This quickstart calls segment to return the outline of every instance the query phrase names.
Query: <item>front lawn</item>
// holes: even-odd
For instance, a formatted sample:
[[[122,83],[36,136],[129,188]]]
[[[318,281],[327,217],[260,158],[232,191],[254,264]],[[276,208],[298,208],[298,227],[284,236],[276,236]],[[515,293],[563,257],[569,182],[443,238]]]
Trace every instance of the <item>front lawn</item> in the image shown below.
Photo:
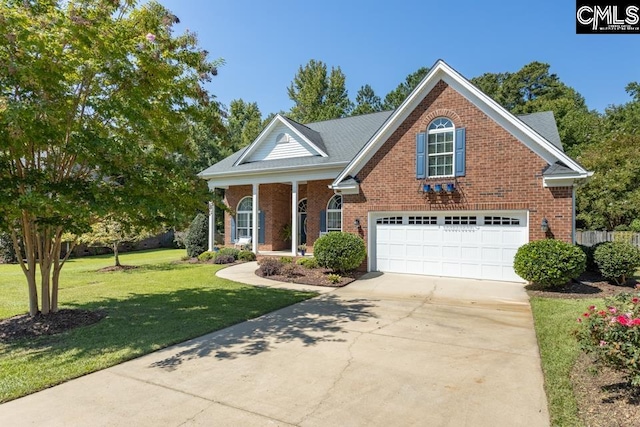
[[[316,295],[311,293],[253,287],[218,278],[213,274],[223,266],[208,264],[191,264],[173,263],[185,254],[183,250],[156,250],[121,254],[121,263],[127,265],[138,265],[136,269],[103,273],[96,271],[113,263],[113,256],[101,256],[73,259],[66,264],[61,273],[60,308],[74,308],[86,310],[104,310],[108,316],[95,324],[74,329],[61,334],[40,336],[34,339],[0,343],[0,402],[10,400],[94,371],[102,369],[182,341],[199,336],[295,303]],[[28,306],[26,282],[18,265],[0,265],[0,319],[26,313]]]

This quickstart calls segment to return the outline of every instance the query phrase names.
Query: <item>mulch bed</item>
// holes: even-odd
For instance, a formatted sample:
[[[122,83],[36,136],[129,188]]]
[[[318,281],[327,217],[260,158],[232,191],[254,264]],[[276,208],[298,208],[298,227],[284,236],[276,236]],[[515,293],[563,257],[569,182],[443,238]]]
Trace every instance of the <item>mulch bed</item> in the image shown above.
[[[640,388],[631,387],[624,379],[624,375],[609,368],[596,366],[591,357],[585,354],[581,354],[572,370],[571,379],[579,408],[579,415],[587,427],[599,427],[636,426],[640,425]],[[577,279],[561,287],[543,290],[533,285],[526,286],[529,295],[550,298],[574,299],[595,298],[606,298],[623,293],[640,292],[636,280],[631,280],[624,286],[618,286],[610,283],[597,273],[586,272]]]
[[[550,289],[543,289],[535,285],[527,285],[526,288],[530,296],[534,296],[548,298],[562,298],[569,299],[592,298],[604,298],[614,296],[623,293],[633,292],[636,290],[640,291],[636,287],[638,283],[634,280],[629,280],[625,286],[613,285],[596,273],[590,272],[586,272],[576,280],[569,282],[563,286]]]
[[[33,317],[27,314],[14,316],[6,319],[0,320],[0,343],[8,343],[27,338],[33,338],[44,335],[52,335],[67,331],[77,327],[90,325],[98,322],[106,316],[106,312],[102,310],[93,311],[77,309],[62,309],[57,312],[45,315],[39,314]]]
[[[107,272],[122,271],[136,269],[138,268],[138,266],[122,265],[118,266],[111,266],[102,268],[96,271],[101,272]]]
[[[327,277],[328,275],[333,273],[331,270],[323,268],[310,269],[297,265],[293,265],[293,268],[285,275],[283,274],[267,276],[263,275],[259,268],[255,271],[256,275],[269,279],[284,282],[318,286],[335,287],[342,287],[356,280],[366,273],[364,272],[353,272],[341,275],[341,281],[337,283],[331,283]]]

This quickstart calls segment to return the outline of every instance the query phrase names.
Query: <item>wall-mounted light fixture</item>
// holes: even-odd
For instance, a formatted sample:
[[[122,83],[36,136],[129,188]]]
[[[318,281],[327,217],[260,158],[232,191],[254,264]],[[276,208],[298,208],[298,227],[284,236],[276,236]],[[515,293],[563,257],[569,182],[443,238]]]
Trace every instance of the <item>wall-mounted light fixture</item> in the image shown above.
[[[358,230],[360,227],[360,222],[359,218],[356,218],[354,221],[354,225]]]
[[[547,219],[545,218],[544,217],[541,223],[541,231],[545,233],[549,231],[549,224]]]

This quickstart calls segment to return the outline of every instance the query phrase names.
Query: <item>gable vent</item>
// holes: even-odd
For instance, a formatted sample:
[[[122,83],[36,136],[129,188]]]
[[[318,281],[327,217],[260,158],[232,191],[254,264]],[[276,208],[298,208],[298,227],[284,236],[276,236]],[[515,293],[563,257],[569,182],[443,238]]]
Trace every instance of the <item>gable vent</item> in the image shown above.
[[[283,143],[287,143],[290,141],[289,136],[288,134],[284,133],[279,133],[276,138],[276,143],[279,144]]]

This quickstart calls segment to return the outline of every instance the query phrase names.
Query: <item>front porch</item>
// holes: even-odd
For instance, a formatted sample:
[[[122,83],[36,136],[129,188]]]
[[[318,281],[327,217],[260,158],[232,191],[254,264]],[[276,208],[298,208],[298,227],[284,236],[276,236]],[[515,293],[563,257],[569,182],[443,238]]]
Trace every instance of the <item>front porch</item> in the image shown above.
[[[314,243],[321,233],[327,231],[327,208],[330,201],[335,196],[334,191],[329,188],[330,179],[323,180],[282,182],[274,183],[255,183],[251,185],[231,185],[225,188],[224,202],[229,210],[224,213],[225,245],[232,246],[241,238],[250,238],[252,251],[261,255],[271,254],[275,256],[298,256],[298,246],[305,243],[310,253]],[[215,209],[209,209],[209,249],[212,250],[215,244],[214,236],[215,231]],[[331,215],[332,227],[341,226],[341,211]],[[219,187],[209,184],[212,191]]]

